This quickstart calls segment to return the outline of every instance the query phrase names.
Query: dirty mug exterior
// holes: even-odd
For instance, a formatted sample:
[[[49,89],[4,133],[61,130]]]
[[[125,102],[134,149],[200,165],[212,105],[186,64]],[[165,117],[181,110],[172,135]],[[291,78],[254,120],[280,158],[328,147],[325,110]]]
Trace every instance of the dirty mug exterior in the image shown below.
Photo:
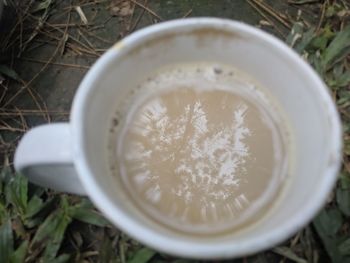
[[[231,258],[252,254],[276,245],[289,237],[310,221],[324,204],[336,181],[341,158],[341,127],[339,117],[333,102],[324,83],[309,65],[293,51],[278,39],[260,30],[246,24],[229,20],[210,18],[193,18],[170,21],[151,26],[136,32],[116,44],[94,64],[82,81],[73,102],[70,121],[66,123],[50,124],[36,127],[24,135],[15,153],[15,169],[27,176],[34,183],[61,191],[83,195],[87,195],[110,222],[144,244],[162,252],[185,257],[206,259]],[[295,154],[293,171],[288,177],[288,186],[270,210],[254,224],[243,229],[226,235],[206,238],[187,235],[176,232],[156,223],[145,215],[127,198],[118,180],[109,174],[107,140],[110,121],[114,113],[116,104],[121,103],[130,90],[156,69],[175,63],[189,63],[198,61],[210,61],[232,65],[250,75],[264,87],[270,91],[282,106],[289,120],[294,141]]]

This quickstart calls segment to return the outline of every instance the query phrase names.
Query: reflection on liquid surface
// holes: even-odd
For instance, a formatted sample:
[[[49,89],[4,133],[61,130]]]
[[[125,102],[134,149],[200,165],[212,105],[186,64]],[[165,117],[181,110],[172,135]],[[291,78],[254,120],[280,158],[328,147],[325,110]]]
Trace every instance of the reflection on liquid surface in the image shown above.
[[[124,136],[119,165],[130,192],[141,207],[148,211],[153,216],[158,217],[166,223],[180,226],[183,224],[197,228],[229,224],[237,222],[258,207],[264,196],[268,196],[267,189],[276,175],[277,163],[280,159],[281,152],[281,139],[273,120],[260,108],[242,96],[223,90],[207,90],[199,91],[190,87],[183,87],[163,92],[148,99],[133,113],[129,126]]]

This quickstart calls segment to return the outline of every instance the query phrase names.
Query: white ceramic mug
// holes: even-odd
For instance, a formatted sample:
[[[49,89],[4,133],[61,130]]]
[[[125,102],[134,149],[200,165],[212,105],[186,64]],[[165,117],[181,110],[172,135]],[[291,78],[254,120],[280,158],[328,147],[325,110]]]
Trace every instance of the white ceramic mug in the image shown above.
[[[15,164],[16,170],[28,176],[29,180],[40,185],[71,193],[88,195],[99,210],[115,225],[132,237],[157,250],[175,255],[194,258],[228,258],[248,255],[271,247],[285,240],[310,221],[324,204],[335,183],[341,158],[341,125],[335,106],[325,85],[312,68],[293,51],[278,39],[260,30],[245,24],[228,20],[211,18],[194,18],[170,21],[151,26],[136,32],[116,44],[97,61],[84,78],[74,99],[70,123],[52,124],[44,125],[33,129],[24,136],[17,149],[15,156]],[[153,71],[163,66],[174,63],[185,63],[194,61],[214,61],[232,65],[253,76],[264,87],[271,91],[283,107],[289,119],[295,141],[295,158],[294,171],[289,178],[289,186],[270,211],[254,225],[228,235],[209,238],[192,237],[171,231],[153,221],[140,211],[128,198],[119,181],[109,174],[107,140],[111,117],[114,113],[116,104],[122,103],[128,92]]]

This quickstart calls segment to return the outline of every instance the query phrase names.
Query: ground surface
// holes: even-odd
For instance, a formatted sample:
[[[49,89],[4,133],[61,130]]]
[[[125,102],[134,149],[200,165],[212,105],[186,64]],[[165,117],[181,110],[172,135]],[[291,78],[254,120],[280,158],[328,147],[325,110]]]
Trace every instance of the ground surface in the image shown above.
[[[0,28],[0,155],[3,160],[0,179],[0,262],[188,262],[183,259],[178,259],[157,253],[139,244],[108,224],[87,200],[79,197],[60,194],[28,184],[25,178],[13,174],[11,166],[14,150],[19,139],[28,128],[43,123],[68,120],[72,99],[79,83],[89,68],[100,55],[119,39],[142,27],[174,18],[205,16],[222,17],[239,20],[260,27],[285,41],[307,59],[317,70],[329,86],[341,113],[344,127],[344,161],[338,184],[326,207],[312,223],[283,244],[269,251],[254,256],[233,260],[231,262],[350,262],[350,165],[349,161],[350,79],[349,55],[350,51],[350,4],[349,0],[327,1],[301,0],[297,1],[217,0],[163,0],[112,0],[108,1],[100,0],[45,0],[15,1],[7,0]]]

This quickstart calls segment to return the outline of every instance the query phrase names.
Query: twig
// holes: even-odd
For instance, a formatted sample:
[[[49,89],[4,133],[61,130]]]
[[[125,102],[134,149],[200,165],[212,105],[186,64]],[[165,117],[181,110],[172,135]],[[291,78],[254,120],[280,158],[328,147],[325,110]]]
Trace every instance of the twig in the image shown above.
[[[24,130],[19,128],[15,128],[10,126],[0,126],[0,130],[2,130],[14,132],[22,132],[22,133],[26,131]]]
[[[85,41],[87,43],[91,49],[95,50],[95,48],[92,43],[88,40],[82,32],[78,29],[78,33]]]
[[[101,52],[102,53],[107,51],[109,49],[107,48],[96,48],[97,53],[98,52]]]
[[[68,40],[68,25],[70,22],[71,16],[71,12],[68,12],[66,25],[63,35],[63,42],[61,48],[61,57],[64,53],[64,52],[67,40]],[[72,1],[72,0],[70,2],[71,5]]]
[[[38,99],[35,95],[33,91],[30,87],[29,85],[27,88],[28,95],[29,94],[32,99],[34,103],[40,111],[43,111],[43,109],[40,104]],[[45,114],[43,112],[42,114],[44,119],[47,119]],[[6,104],[5,105],[6,107]]]
[[[110,41],[105,39],[90,32],[84,28],[81,28],[86,34],[90,36],[96,38],[94,39],[101,40],[99,41],[106,43],[106,44],[110,44],[114,43]]]
[[[38,104],[38,108],[43,111],[43,115],[44,119],[46,119],[47,122],[51,122],[51,120],[50,115],[46,112],[48,112],[47,106],[41,95],[35,90],[30,88],[29,86],[28,88],[28,92],[31,92],[33,94],[32,97],[38,97],[38,98],[41,102],[43,106],[43,108],[41,108],[39,102]]]
[[[290,243],[290,247],[292,248],[295,247],[299,240],[301,235],[301,231],[299,231],[294,237],[291,241]]]
[[[51,20],[57,21],[61,20],[59,18],[66,15],[68,13],[72,11],[72,9],[55,9],[57,10],[53,9],[57,12],[55,13],[52,9],[50,14]],[[51,1],[54,2],[58,2],[56,1]],[[67,2],[67,0],[64,1],[65,2]],[[63,3],[63,0],[62,2]]]
[[[19,128],[13,127],[8,124],[2,120],[0,120],[0,122],[3,124],[0,126],[0,130],[4,130],[14,132],[25,132],[25,130]]]
[[[29,80],[26,84],[23,80],[23,86],[6,102],[4,106],[6,106],[10,104],[14,99],[26,89],[27,89],[32,82],[44,71],[49,64],[53,60],[57,53],[59,49],[60,45],[59,44],[53,53],[51,57],[39,71],[33,76],[31,80]]]
[[[95,52],[94,49],[92,49],[80,41],[76,38],[69,34],[67,34],[69,39],[73,40],[75,42],[83,47],[87,50],[89,50],[89,53],[92,54],[93,54],[99,57],[100,55]],[[42,23],[48,26],[53,29],[54,29],[63,34],[65,34],[65,31],[57,27],[52,26],[51,24],[45,21]],[[54,36],[42,28],[41,27],[40,32],[41,32],[45,33],[52,38],[53,38],[59,41],[62,41],[62,39]],[[36,18],[34,16],[30,15],[29,16]],[[67,43],[67,47],[68,45],[70,43]]]
[[[37,101],[36,101],[32,91],[28,88],[33,81],[43,72],[52,61],[56,55],[59,50],[60,46],[63,44],[62,40],[61,40],[53,53],[51,57],[37,73],[33,76],[31,80],[29,80],[26,84],[23,80],[22,82],[23,86],[10,98],[7,101],[4,106],[5,107],[11,103],[15,98],[25,90],[28,89],[29,94],[31,95],[37,105],[41,110],[40,105]],[[64,35],[64,31],[60,30],[62,31]],[[49,115],[48,117],[48,122],[49,120]],[[47,23],[48,25],[50,24],[48,23]]]
[[[310,4],[317,3],[320,1],[318,0],[305,0],[301,2],[293,1],[294,0],[289,0],[288,2],[289,4],[298,5]]]
[[[24,43],[22,48],[19,52],[18,57],[20,56],[22,52],[26,49],[27,45],[38,35],[38,33],[43,26],[46,21],[47,20],[49,16],[49,12],[48,9],[45,9],[44,13],[42,14],[40,18],[38,18],[30,14],[27,15],[37,20],[38,23],[34,31],[30,36]]]
[[[278,13],[276,12],[269,6],[265,3],[257,0],[252,0],[253,2],[261,8],[263,9],[272,16],[278,21],[282,24],[289,29],[291,29],[291,26],[286,22],[284,17]]]
[[[138,17],[137,18],[133,26],[131,27],[130,32],[133,32],[136,28],[138,24],[143,16],[145,12],[145,10],[143,7],[142,10]],[[147,6],[148,0],[145,0],[144,4],[142,5]]]
[[[140,7],[144,9],[149,13],[158,19],[158,20],[163,21],[163,19],[152,10],[150,9],[146,6],[134,0],[129,0],[134,3]]]
[[[308,22],[302,15],[301,17],[301,21],[308,27],[306,28],[310,28],[311,26],[310,22]]]
[[[135,12],[135,8],[136,4],[134,2],[132,5],[131,11],[132,9],[130,17],[127,23],[126,24],[126,29],[127,33],[130,33],[131,25],[131,23],[133,19]]]
[[[91,23],[92,24],[87,23],[89,24],[78,23],[74,23],[64,24],[59,23],[55,24],[51,24],[51,26],[60,28],[61,27],[65,28],[66,26],[71,27],[87,27],[95,25]]]
[[[23,116],[40,115],[44,114],[43,113],[43,111],[39,110],[18,110]],[[9,110],[6,110],[3,112],[2,113],[0,108],[0,116],[5,117],[14,117],[19,116],[18,112],[13,112]],[[60,115],[67,116],[71,113],[67,112],[59,111],[47,111],[46,114],[55,115]]]
[[[4,85],[2,83],[0,84],[1,86],[4,90],[1,95],[0,98],[0,103],[1,103],[4,97],[5,97],[8,90],[8,88]]]
[[[75,45],[71,43],[66,43],[66,46],[70,48],[76,53],[79,55],[83,55],[81,54],[84,53],[92,55],[99,57],[100,55],[96,53],[96,50],[91,51],[91,50],[89,47],[85,48],[80,47]],[[45,33],[48,35],[45,35],[53,39],[59,41],[63,41],[60,38],[48,33]],[[44,41],[45,43],[56,44],[55,42]],[[37,42],[44,42],[41,40],[37,40]],[[85,46],[85,45],[78,40],[79,42]]]
[[[341,0],[342,4],[343,4],[344,8],[348,9],[349,8],[348,4],[350,4],[345,1],[346,0]]]
[[[315,14],[307,8],[306,8],[301,5],[297,5],[291,4],[288,6],[292,7],[297,10],[301,10],[304,14],[306,14],[310,16],[312,16]]]
[[[72,36],[69,34],[68,33],[68,37],[72,40],[76,42],[78,44],[79,44],[94,54],[98,56],[100,55],[98,54],[95,52],[94,53],[94,49],[92,49],[87,46],[76,38]],[[58,28],[55,28],[56,30],[62,33],[64,33],[64,31]],[[50,24],[46,22],[44,23],[46,24],[50,27],[54,28],[51,24]]]
[[[15,108],[17,111],[19,117],[20,117],[22,124],[24,130],[28,130],[28,126],[23,115],[20,110],[16,107]]]
[[[47,63],[51,65],[57,66],[68,67],[82,69],[88,69],[91,67],[89,66],[82,65],[76,64],[71,64],[67,63],[53,62],[42,60],[29,58],[23,57],[20,58],[20,59],[25,61],[29,61],[29,62],[45,64]]]
[[[185,15],[181,18],[186,18],[187,17],[191,14],[193,10],[191,8],[189,11],[185,13]]]
[[[325,1],[322,6],[321,15],[320,19],[316,28],[316,31],[314,32],[318,33],[320,31],[325,15],[326,6],[328,2],[329,1]]]
[[[265,14],[254,4],[249,0],[247,0],[247,3],[253,7],[260,15],[270,23],[283,38],[286,38],[286,36],[273,22],[269,17]]]
[[[33,4],[34,0],[31,0],[28,4],[27,2],[27,7],[24,11],[25,16],[18,19],[16,23],[8,35],[2,43],[2,45],[1,45],[5,50],[8,49],[8,42],[11,38],[12,36],[15,32],[18,26],[27,16],[29,12],[28,11],[32,4]],[[17,12],[17,9],[16,10]]]
[[[20,26],[19,41],[19,50],[22,50],[23,44],[23,21],[21,16],[20,18]]]

